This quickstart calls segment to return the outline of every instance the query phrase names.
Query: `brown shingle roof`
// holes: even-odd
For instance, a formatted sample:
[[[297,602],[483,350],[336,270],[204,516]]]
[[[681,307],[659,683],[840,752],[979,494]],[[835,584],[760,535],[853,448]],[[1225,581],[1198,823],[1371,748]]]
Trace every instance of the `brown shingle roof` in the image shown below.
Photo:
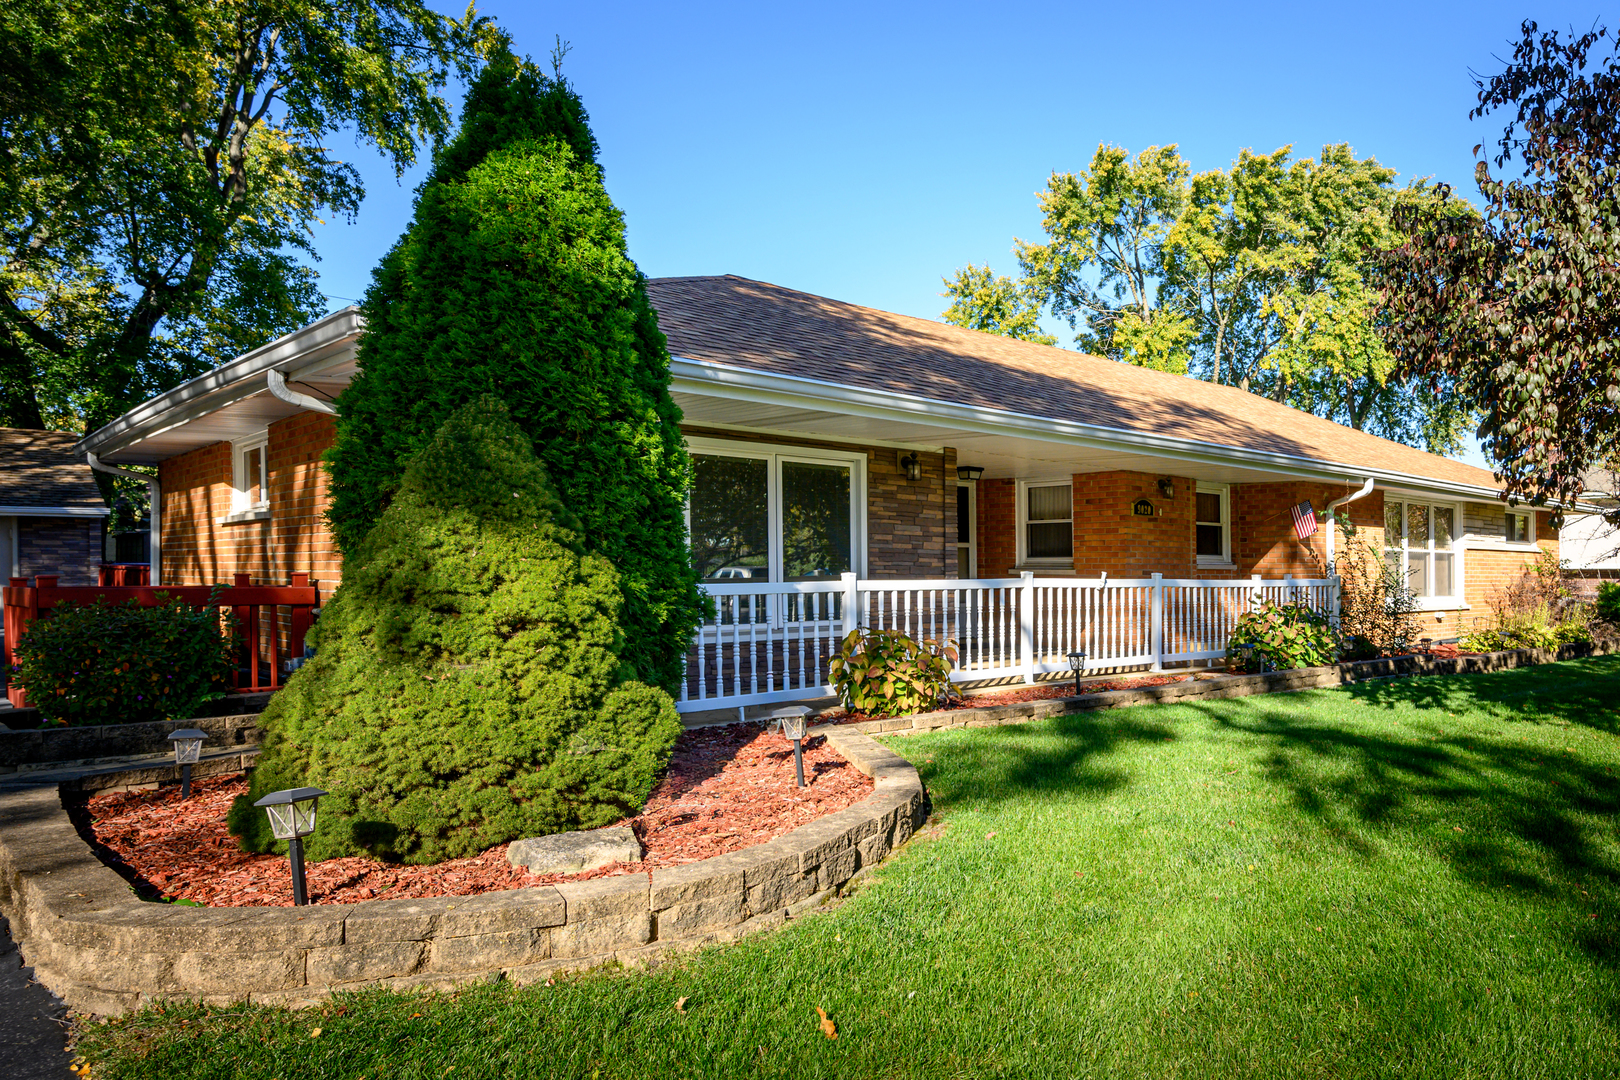
[[[0,427],[0,507],[58,507],[92,509],[105,509],[105,504],[88,465],[72,452],[78,436],[61,432]]]
[[[1342,463],[1376,473],[1399,473],[1472,486],[1499,487],[1490,472],[1342,426],[1245,391],[1082,354],[855,305],[729,275],[650,280],[648,291],[674,356],[1081,423]]]

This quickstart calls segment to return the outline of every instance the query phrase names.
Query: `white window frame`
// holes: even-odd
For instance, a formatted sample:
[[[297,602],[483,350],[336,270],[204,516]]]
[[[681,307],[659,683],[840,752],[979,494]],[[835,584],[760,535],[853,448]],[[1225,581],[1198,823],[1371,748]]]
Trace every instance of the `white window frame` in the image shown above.
[[[1401,553],[1401,570],[1404,580],[1408,580],[1411,550],[1408,546],[1408,505],[1419,505],[1429,507],[1429,547],[1419,550],[1430,563],[1426,577],[1432,583],[1434,575],[1432,557],[1439,549],[1434,548],[1433,509],[1446,508],[1452,511],[1452,544],[1449,552],[1452,558],[1452,592],[1448,595],[1418,596],[1419,610],[1428,611],[1463,609],[1467,607],[1465,575],[1466,552],[1475,546],[1466,540],[1463,525],[1464,504],[1443,499],[1385,491],[1385,523],[1390,504],[1400,505],[1401,536],[1398,548]],[[1379,550],[1381,557],[1391,550],[1386,527],[1383,547]]]
[[[1074,525],[1074,479],[1070,477],[1018,480],[1016,488],[1017,512],[1016,517],[1016,549],[1017,565],[1021,567],[1074,567],[1073,529]],[[1027,493],[1031,488],[1062,486],[1068,485],[1071,490],[1068,521],[1070,526],[1071,552],[1069,557],[1052,557],[1030,558],[1027,553],[1028,502]],[[1040,519],[1049,523],[1063,519]]]
[[[955,546],[958,551],[964,547],[968,548],[969,580],[978,579],[977,550],[977,532],[976,481],[957,480],[956,484],[959,500],[963,489],[967,492],[968,514],[968,539],[965,543],[959,539],[955,541]],[[950,524],[954,531],[955,521]],[[956,563],[960,564],[960,555]]]
[[[1515,550],[1529,550],[1537,547],[1537,514],[1534,509],[1522,509],[1511,507],[1505,507],[1503,511],[1504,517],[1504,533],[1503,544]],[[1527,539],[1520,541],[1512,540],[1506,537],[1506,515],[1518,515],[1527,518]]]
[[[1232,531],[1232,510],[1230,485],[1198,482],[1195,486],[1195,495],[1193,509],[1194,539],[1194,550],[1197,566],[1201,568],[1228,568],[1234,565],[1231,537]],[[1203,523],[1198,520],[1196,495],[1200,493],[1219,495],[1221,510],[1221,537],[1222,555],[1214,556],[1197,554],[1197,527]]]
[[[768,554],[767,563],[769,582],[783,582],[783,543],[782,464],[788,462],[847,465],[850,469],[851,529],[851,570],[864,579],[866,575],[867,531],[866,469],[868,458],[864,452],[838,451],[776,444],[745,442],[693,437],[687,440],[688,452],[692,454],[759,459],[767,460],[768,536]],[[684,516],[689,534],[691,527],[689,502]]]
[[[232,492],[230,512],[220,523],[225,524],[243,521],[263,520],[270,516],[270,472],[268,464],[268,430],[231,442],[231,484]],[[259,479],[261,498],[256,504],[249,501],[250,482],[247,473],[247,457],[255,449],[260,451],[260,474]]]

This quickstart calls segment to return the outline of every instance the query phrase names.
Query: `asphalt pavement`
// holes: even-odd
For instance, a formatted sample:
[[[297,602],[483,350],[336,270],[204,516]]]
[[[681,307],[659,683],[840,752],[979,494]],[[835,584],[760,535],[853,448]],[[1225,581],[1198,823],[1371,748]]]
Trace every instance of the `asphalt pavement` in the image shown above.
[[[31,968],[25,967],[5,920],[0,917],[0,1073],[8,1080],[75,1080],[69,1068],[70,1056],[66,1049],[66,1006],[43,986],[33,981]]]

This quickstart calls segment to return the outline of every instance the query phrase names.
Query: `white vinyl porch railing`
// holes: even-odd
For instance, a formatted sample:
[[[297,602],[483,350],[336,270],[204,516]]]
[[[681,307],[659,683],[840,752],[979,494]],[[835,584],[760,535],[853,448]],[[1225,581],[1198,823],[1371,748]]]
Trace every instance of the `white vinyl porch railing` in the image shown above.
[[[856,627],[899,630],[914,639],[953,640],[960,653],[952,681],[965,682],[1016,677],[1032,683],[1038,674],[1069,671],[1068,652],[1083,651],[1085,669],[1152,668],[1223,657],[1236,620],[1264,600],[1304,604],[1338,618],[1338,578],[1221,580],[1149,578],[1037,578],[1027,572],[1017,579],[859,580],[853,573],[836,580],[777,583],[736,582],[704,586],[716,605],[716,616],[703,624],[689,653],[677,706],[683,712],[805,699],[833,694],[826,661]]]

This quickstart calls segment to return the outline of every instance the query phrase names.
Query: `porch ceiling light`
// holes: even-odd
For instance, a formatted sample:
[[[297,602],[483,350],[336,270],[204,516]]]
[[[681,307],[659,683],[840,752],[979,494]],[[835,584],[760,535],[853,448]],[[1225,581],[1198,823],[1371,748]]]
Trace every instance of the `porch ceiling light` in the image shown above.
[[[908,454],[899,457],[898,464],[904,471],[908,481],[916,481],[921,479],[922,473],[919,455],[916,451],[912,451]]]
[[[1167,499],[1173,499],[1175,495],[1174,483],[1172,478],[1166,477],[1159,480],[1157,486],[1162,496]]]
[[[189,799],[192,765],[200,761],[200,751],[208,733],[194,728],[174,730],[168,737],[172,743],[176,763],[181,772],[182,788],[181,799]]]
[[[308,904],[301,839],[314,831],[318,798],[329,794],[321,789],[308,787],[274,792],[253,803],[266,811],[275,839],[287,840],[292,874],[295,905],[302,906]]]
[[[984,471],[984,467],[959,465],[957,468],[957,473],[959,480],[966,481],[977,481],[981,478]]]

